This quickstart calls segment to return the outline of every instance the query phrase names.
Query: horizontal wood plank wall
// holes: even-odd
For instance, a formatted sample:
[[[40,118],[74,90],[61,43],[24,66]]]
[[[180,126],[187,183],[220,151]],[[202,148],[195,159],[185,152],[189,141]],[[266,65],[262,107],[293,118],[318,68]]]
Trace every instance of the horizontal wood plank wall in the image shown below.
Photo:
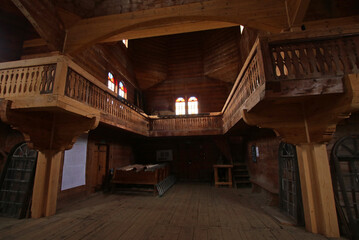
[[[118,43],[118,44],[107,46],[95,45],[77,54],[73,60],[76,63],[102,82],[107,86],[107,76],[109,71],[112,72],[115,78],[120,81],[123,81],[128,91],[127,94],[127,100],[132,103],[134,103],[134,95],[135,87],[131,82],[135,84],[134,74],[132,69],[132,65],[128,57],[124,46],[118,46],[123,43]]]
[[[169,162],[171,171],[178,179],[192,181],[211,181],[213,177],[213,165],[218,159],[220,155],[220,151],[211,137],[179,137],[175,138],[151,138],[144,141],[138,142],[134,149],[136,153],[136,163],[156,163],[156,150],[172,150],[174,160]]]
[[[175,99],[180,96],[188,98],[195,95],[199,101],[199,112],[216,112],[221,110],[232,85],[232,83],[209,77],[204,75],[204,52],[211,50],[205,48],[204,43],[207,38],[207,34],[217,34],[216,30],[205,32],[201,32],[170,36],[162,38],[168,38],[167,43],[167,75],[165,75],[165,68],[162,63],[158,67],[161,79],[157,78],[157,84],[152,87],[145,90],[144,93],[147,105],[145,111],[150,114],[154,114],[164,112],[173,114],[175,110],[174,107]],[[162,59],[166,57],[166,53],[162,53]],[[162,43],[166,44],[165,39]],[[162,51],[164,50],[162,46]]]
[[[18,131],[13,129],[8,125],[0,121],[0,175],[2,171],[7,159],[6,158],[8,154],[12,149],[13,147],[19,143],[24,141],[24,138],[22,134]]]
[[[247,147],[247,159],[246,159],[250,177],[253,182],[257,185],[272,193],[277,194],[279,193],[279,170],[278,152],[280,141],[280,139],[276,137],[267,137],[265,138],[261,138],[256,140],[252,140],[248,142]],[[259,150],[259,157],[257,157],[257,162],[252,162],[251,147],[252,145],[257,146]]]
[[[25,19],[21,17],[15,17],[6,13],[1,10],[0,23],[0,62],[14,61],[20,59],[22,51],[22,46],[27,24]]]
[[[131,40],[129,43],[129,51],[134,63],[134,69],[136,77],[138,81],[139,87],[143,90],[147,89],[152,86],[166,80],[168,68],[167,64],[168,58],[168,45],[169,37],[154,37],[150,38],[135,40]]]
[[[233,27],[212,31],[208,31],[203,35],[205,36],[204,43],[204,75],[214,79],[232,83],[234,82],[240,70],[239,68],[240,64],[239,47],[240,31],[239,27]]]

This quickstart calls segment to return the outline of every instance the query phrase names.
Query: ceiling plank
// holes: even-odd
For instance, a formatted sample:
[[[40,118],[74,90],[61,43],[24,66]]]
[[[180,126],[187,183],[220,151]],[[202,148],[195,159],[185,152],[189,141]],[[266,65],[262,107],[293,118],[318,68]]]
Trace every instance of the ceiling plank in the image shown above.
[[[289,16],[290,26],[297,26],[302,24],[304,18],[309,6],[310,0],[287,0],[288,13],[287,13]]]
[[[217,26],[224,25],[240,25],[238,24],[273,32],[279,32],[284,29],[288,28],[285,5],[282,0],[269,0],[265,1],[251,0],[244,0],[240,1],[236,0],[214,0],[197,3],[193,3],[126,13],[86,19],[81,20],[68,30],[65,52],[70,53],[98,42],[102,42],[116,35],[120,35],[123,38],[128,38],[126,32],[130,38],[134,37],[139,38],[151,36],[158,36],[168,34],[168,27],[172,25],[184,24],[186,27],[182,29],[177,28],[176,33],[182,33],[191,31],[190,23],[193,23],[193,31],[199,28],[203,30],[208,29],[214,29],[213,25]],[[206,22],[202,26],[198,22]],[[136,28],[138,30],[135,35]]]
[[[56,51],[62,51],[65,37],[65,31],[64,26],[60,19],[57,16],[55,7],[52,5],[51,1],[41,0],[37,1],[27,0],[11,0],[19,9],[29,21],[42,38],[44,39],[51,50]]]

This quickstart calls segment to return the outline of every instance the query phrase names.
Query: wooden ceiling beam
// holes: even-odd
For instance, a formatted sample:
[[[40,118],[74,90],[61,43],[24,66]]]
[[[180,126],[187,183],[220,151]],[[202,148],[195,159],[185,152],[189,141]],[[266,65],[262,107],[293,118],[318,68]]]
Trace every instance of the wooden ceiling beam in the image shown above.
[[[56,51],[62,51],[65,37],[65,29],[63,24],[61,20],[57,17],[56,10],[54,6],[51,1],[41,0],[37,1],[25,0],[12,0],[12,1],[30,22],[38,33],[44,39],[51,50]]]
[[[74,52],[98,42],[102,42],[116,35],[120,36],[120,38],[139,38],[172,34],[171,25],[177,29],[173,33],[182,33],[192,31],[211,29],[218,27],[234,25],[243,25],[272,32],[279,32],[288,27],[286,19],[287,18],[285,6],[282,0],[269,0],[265,1],[251,0],[212,0],[198,3],[192,3],[161,8],[151,9],[127,13],[84,19],[78,22],[68,30],[65,52],[70,53]],[[183,23],[184,29],[179,28]],[[119,37],[111,39],[117,41]]]
[[[304,18],[309,6],[310,0],[287,0],[286,2],[287,6],[287,10],[289,25],[292,26],[296,26],[301,25],[304,19]]]

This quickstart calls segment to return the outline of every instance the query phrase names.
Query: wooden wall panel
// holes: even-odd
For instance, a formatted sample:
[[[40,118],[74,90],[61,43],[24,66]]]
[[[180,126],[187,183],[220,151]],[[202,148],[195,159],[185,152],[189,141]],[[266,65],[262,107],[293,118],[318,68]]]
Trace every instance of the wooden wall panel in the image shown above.
[[[167,75],[165,76],[164,72],[166,68],[163,65],[163,60],[161,62],[161,76],[166,78],[161,81],[161,79],[156,79],[159,83],[144,91],[145,102],[146,104],[145,111],[149,114],[174,114],[175,99],[181,96],[187,98],[195,95],[199,100],[199,113],[220,111],[229,93],[232,83],[224,82],[221,75],[215,79],[204,75],[204,57],[209,55],[204,53],[208,50],[204,48],[204,41],[210,33],[214,35],[218,32],[214,31],[192,33],[162,37],[167,39],[168,48],[167,49],[167,55],[162,53],[160,60],[167,56]],[[145,82],[146,78],[138,78],[139,83]],[[155,62],[151,58],[147,58],[149,62]],[[230,71],[231,67],[229,64],[227,70]],[[209,71],[210,67],[208,65],[207,70]],[[226,74],[222,76],[226,79]],[[221,71],[215,72],[220,73]]]
[[[239,45],[240,31],[239,27],[231,27],[233,28],[228,28],[211,31],[206,32],[204,42],[204,75],[214,79],[218,79],[222,81],[233,83],[237,77],[239,70],[240,63],[239,52]]]
[[[145,90],[154,85],[163,81],[167,78],[168,45],[169,39],[168,37],[154,37],[150,38],[135,40],[130,40],[129,45],[130,54],[133,60],[135,73],[140,89]]]
[[[19,143],[24,141],[24,138],[22,134],[18,131],[13,129],[8,125],[0,121],[0,175],[2,171],[5,163],[7,159],[7,156],[14,146],[18,144]]]
[[[220,152],[215,143],[211,137],[180,137],[176,138],[158,138],[154,139],[152,138],[137,144],[135,149],[136,155],[136,162],[141,163],[156,163],[156,150],[172,150],[173,154],[173,161],[169,162],[171,171],[178,179],[186,181],[211,181],[213,178],[213,164],[219,159]]]
[[[239,69],[241,69],[249,54],[256,40],[259,33],[259,31],[251,28],[245,27],[240,38],[239,46],[240,56],[240,62]]]
[[[22,50],[22,46],[25,35],[25,30],[27,25],[25,21],[21,17],[16,17],[7,13],[0,9],[0,62],[19,60],[21,56]]]
[[[247,147],[247,164],[250,175],[251,180],[257,185],[272,193],[279,194],[279,165],[278,154],[280,139],[276,137],[272,137],[270,138],[261,138],[256,140],[252,140],[248,142]],[[259,147],[259,157],[257,157],[257,162],[252,162],[251,147],[252,145]]]
[[[116,44],[110,45],[95,45],[77,54],[76,55],[73,60],[87,71],[103,82],[107,87],[107,75],[110,70],[117,80],[123,81],[128,91],[127,95],[127,99],[130,103],[134,103],[135,91],[137,84],[135,80],[131,61],[130,60],[127,55],[127,50],[121,42]]]

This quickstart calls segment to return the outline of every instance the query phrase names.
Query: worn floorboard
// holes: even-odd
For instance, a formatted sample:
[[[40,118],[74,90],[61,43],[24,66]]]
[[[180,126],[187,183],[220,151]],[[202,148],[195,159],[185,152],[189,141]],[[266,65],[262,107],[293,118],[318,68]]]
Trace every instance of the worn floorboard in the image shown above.
[[[100,193],[93,195],[86,200],[81,200],[59,210],[55,216],[44,218],[19,220],[0,218],[0,239],[65,239],[70,240],[74,239],[101,240],[116,239],[157,240],[161,239],[168,240],[235,240],[239,239],[247,240],[274,239],[278,240],[327,239],[322,236],[308,233],[303,228],[281,225],[257,207],[252,207],[254,199],[248,190],[224,188],[216,188],[206,183],[177,183],[162,197],[156,197],[150,194],[118,194],[107,195]]]

